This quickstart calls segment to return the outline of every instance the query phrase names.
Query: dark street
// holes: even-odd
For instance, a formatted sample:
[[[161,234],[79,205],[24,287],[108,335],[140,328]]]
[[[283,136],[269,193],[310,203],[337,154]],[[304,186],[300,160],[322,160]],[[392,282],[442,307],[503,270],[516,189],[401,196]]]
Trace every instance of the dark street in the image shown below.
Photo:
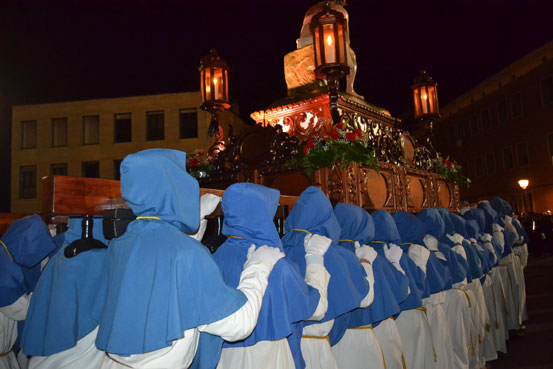
[[[512,368],[523,369],[553,368],[553,290],[551,286],[553,282],[553,257],[549,252],[540,257],[530,256],[525,272],[527,295],[527,304],[529,320],[525,323],[527,328],[525,336],[521,337],[511,332],[509,341],[508,341],[508,354],[500,354],[499,359],[488,364],[491,369],[508,369]]]

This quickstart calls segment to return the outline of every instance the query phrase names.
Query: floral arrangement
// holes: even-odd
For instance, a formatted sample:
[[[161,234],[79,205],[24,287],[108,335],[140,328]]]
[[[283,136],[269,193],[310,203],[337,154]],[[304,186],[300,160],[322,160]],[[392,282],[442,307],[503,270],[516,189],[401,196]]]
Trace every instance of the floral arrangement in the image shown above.
[[[208,178],[212,172],[212,166],[209,161],[207,153],[201,150],[196,149],[192,155],[188,154],[186,161],[186,166],[189,173],[194,177],[199,180],[200,179]]]
[[[348,130],[348,126],[347,122],[342,122],[332,126],[324,132],[314,133],[310,133],[311,138],[307,140],[300,142],[300,149],[289,161],[285,163],[285,167],[290,168],[303,168],[310,178],[315,170],[322,168],[332,168],[338,165],[342,169],[346,168],[350,163],[355,162],[371,166],[378,171],[378,161],[373,150],[368,148],[368,140],[365,136],[362,131],[356,128]]]
[[[455,182],[461,185],[468,187],[470,186],[471,180],[463,174],[461,166],[454,161],[450,161],[448,157],[444,159],[439,155],[433,160],[434,168],[435,172],[439,174],[443,175],[450,181]]]

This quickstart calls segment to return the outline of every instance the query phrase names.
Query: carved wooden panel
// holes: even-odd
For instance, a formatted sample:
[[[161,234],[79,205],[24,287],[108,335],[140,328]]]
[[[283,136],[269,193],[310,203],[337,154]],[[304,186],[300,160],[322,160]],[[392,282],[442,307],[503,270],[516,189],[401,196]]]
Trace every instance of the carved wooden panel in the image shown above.
[[[284,173],[279,175],[265,176],[263,178],[262,184],[268,187],[274,188],[280,191],[282,195],[286,195],[299,196],[305,189],[311,185],[311,180],[302,172],[292,172],[288,173]]]
[[[381,170],[379,174],[373,169],[365,167],[360,167],[360,206],[366,209],[370,210],[393,207],[392,174],[388,171]]]
[[[439,179],[441,180],[437,180],[438,205],[440,207],[444,207],[448,208],[450,204],[451,199],[451,195],[450,190],[448,185],[446,181]]]

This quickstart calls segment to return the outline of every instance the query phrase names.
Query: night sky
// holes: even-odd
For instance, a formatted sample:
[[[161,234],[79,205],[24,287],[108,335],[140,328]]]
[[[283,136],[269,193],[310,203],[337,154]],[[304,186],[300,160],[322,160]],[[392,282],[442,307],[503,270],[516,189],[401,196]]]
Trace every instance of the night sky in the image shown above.
[[[302,0],[266,1],[171,1],[167,0],[133,1],[68,1],[30,2],[0,2],[0,172],[4,174],[0,179],[0,211],[8,211],[10,105],[199,90],[198,64],[213,46],[230,63],[230,99],[239,101],[241,118],[250,123],[249,113],[263,108],[286,95],[283,67],[283,56],[294,49],[305,12],[315,1]],[[349,12],[351,45],[357,54],[358,68],[356,91],[372,104],[386,108],[395,116],[401,117],[412,108],[410,84],[420,69],[426,69],[438,84],[439,102],[443,106],[464,92],[536,48],[553,39],[553,1],[469,1],[387,1],[349,0],[346,8]]]

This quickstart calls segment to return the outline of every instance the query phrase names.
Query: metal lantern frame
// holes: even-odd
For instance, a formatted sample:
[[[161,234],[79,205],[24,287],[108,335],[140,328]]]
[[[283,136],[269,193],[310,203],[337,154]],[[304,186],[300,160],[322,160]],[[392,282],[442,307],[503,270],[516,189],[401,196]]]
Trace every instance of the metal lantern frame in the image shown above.
[[[200,73],[201,97],[201,109],[211,113],[211,123],[207,133],[210,137],[218,133],[219,129],[218,117],[218,113],[230,108],[228,89],[228,75],[229,68],[228,64],[224,59],[220,57],[215,49],[211,49],[210,54],[201,59],[199,69]]]
[[[439,118],[439,109],[437,91],[437,84],[426,71],[420,71],[419,76],[415,77],[414,83],[411,87],[413,94],[415,110],[415,119]]]
[[[328,82],[332,119],[333,117],[334,124],[340,123],[341,118],[337,107],[339,83],[340,79],[349,73],[349,67],[347,64],[347,45],[348,35],[347,21],[341,12],[331,9],[329,1],[327,2],[321,11],[313,16],[311,20],[310,27],[313,39],[315,66],[315,76],[319,79],[326,79]]]

